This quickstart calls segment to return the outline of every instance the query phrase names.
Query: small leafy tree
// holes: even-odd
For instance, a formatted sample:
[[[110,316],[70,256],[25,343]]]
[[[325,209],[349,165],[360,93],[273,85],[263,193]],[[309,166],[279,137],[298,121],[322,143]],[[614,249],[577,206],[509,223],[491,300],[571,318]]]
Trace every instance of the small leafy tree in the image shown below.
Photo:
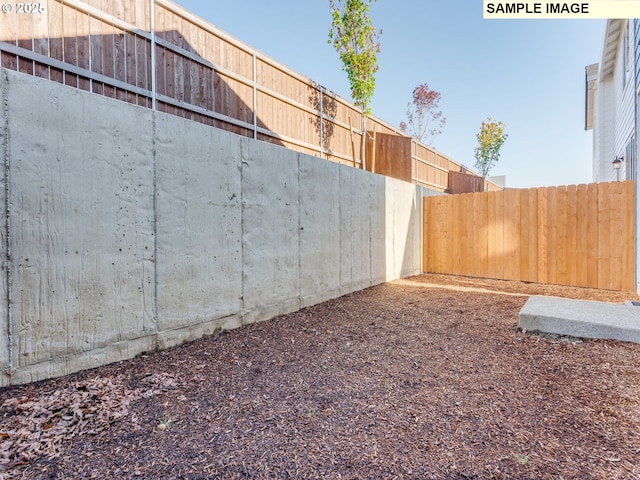
[[[400,129],[404,132],[410,135],[419,141],[432,145],[433,141],[437,135],[441,133],[443,127],[446,123],[446,119],[439,107],[439,102],[441,98],[441,94],[434,90],[430,89],[427,83],[423,83],[413,90],[413,101],[408,103],[406,112],[407,120],[400,123]]]
[[[365,167],[364,150],[364,140],[366,132],[366,117],[371,113],[370,104],[375,88],[375,74],[378,70],[377,55],[380,51],[379,34],[369,15],[370,6],[373,0],[329,0],[332,22],[329,34],[329,43],[333,45],[338,53],[343,64],[343,69],[347,74],[351,89],[351,94],[356,106],[362,110],[362,134],[361,152],[363,167]]]
[[[476,160],[475,167],[480,173],[482,177],[486,177],[491,169],[498,161],[500,157],[500,150],[508,136],[505,132],[505,124],[502,122],[497,122],[488,116],[487,120],[482,122],[480,132],[476,135],[478,142],[478,146],[475,150],[475,158]]]

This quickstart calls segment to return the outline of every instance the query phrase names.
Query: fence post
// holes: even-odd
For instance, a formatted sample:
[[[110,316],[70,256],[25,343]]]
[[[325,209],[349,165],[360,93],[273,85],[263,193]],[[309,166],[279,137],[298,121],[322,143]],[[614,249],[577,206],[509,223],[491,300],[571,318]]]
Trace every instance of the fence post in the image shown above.
[[[258,140],[257,109],[257,60],[256,51],[254,50],[252,51],[253,55],[253,115],[254,139]]]
[[[157,81],[156,41],[155,14],[155,4],[156,0],[150,0],[150,11],[151,57],[151,74],[152,106],[152,110],[157,110]]]
[[[321,86],[318,87],[319,93],[319,113],[320,117],[319,126],[319,144],[321,151],[321,159],[324,153],[325,153],[324,148],[324,143],[323,116],[324,118],[323,109],[323,94],[324,88]],[[328,154],[327,157],[328,159]]]

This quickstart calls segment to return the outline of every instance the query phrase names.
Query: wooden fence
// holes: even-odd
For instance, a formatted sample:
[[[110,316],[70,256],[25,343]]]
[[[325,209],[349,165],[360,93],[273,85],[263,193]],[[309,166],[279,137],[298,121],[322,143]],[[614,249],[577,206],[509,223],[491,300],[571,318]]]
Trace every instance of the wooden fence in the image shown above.
[[[460,172],[450,171],[448,175],[449,179],[449,186],[448,193],[454,194],[463,193],[485,192],[485,184],[482,177]]]
[[[44,0],[35,4],[35,12],[27,14],[14,11],[0,14],[0,62],[3,67],[56,81],[74,87],[186,118],[345,164],[361,167],[358,147],[361,137],[360,112],[353,104],[241,42],[168,0]],[[409,163],[412,174],[410,181],[440,191],[448,189],[448,171],[463,171],[462,165],[420,143],[411,140],[411,153],[397,161]],[[392,126],[374,117],[369,119],[366,129],[382,134],[403,135]],[[489,191],[500,188],[486,181]]]
[[[561,187],[555,187],[429,197],[424,198],[424,270],[428,272],[586,287],[635,292],[635,187],[632,181]]]

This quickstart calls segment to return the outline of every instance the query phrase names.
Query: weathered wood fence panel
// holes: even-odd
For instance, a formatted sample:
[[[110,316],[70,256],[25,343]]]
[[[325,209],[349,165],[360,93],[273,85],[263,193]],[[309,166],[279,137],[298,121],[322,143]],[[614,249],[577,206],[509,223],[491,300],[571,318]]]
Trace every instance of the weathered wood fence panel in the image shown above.
[[[485,191],[485,182],[483,178],[472,174],[450,170],[448,173],[448,186],[447,193],[453,194],[470,193],[481,192]]]
[[[193,120],[242,135],[285,146],[295,150],[361,168],[360,143],[362,136],[361,113],[353,104],[241,42],[168,0],[42,0],[43,11],[30,14],[8,13],[0,15],[0,62],[3,67],[48,79],[95,93]],[[399,152],[393,163],[406,163],[402,171],[412,170],[411,181],[435,190],[446,191],[449,171],[463,171],[465,167],[428,147],[411,139],[413,152]],[[368,118],[364,131],[408,137],[377,117]],[[485,182],[488,190],[500,189],[491,182]]]
[[[450,274],[627,291],[635,291],[635,187],[633,181],[551,187],[429,197],[424,197],[424,268],[425,272]]]

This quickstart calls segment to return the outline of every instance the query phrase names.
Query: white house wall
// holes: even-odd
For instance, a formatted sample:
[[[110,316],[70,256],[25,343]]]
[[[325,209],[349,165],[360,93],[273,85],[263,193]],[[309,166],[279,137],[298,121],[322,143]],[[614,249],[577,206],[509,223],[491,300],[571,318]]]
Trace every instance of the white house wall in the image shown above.
[[[598,83],[596,94],[596,109],[594,121],[594,149],[593,168],[594,182],[610,181],[613,174],[610,161],[606,162],[603,159],[610,159],[613,154],[613,144],[616,106],[614,101],[615,95],[614,81],[613,77],[609,77],[608,81],[602,81]]]
[[[624,41],[624,37],[626,34],[626,27],[623,27],[622,34],[619,43],[614,79],[616,113],[615,116],[614,137],[613,154],[609,159],[605,158],[602,159],[606,169],[607,159],[609,164],[609,170],[611,173],[611,180],[616,180],[616,174],[613,170],[611,162],[617,157],[624,157],[627,144],[633,135],[634,129],[634,83],[632,63],[630,59],[625,66],[625,56],[623,55]],[[620,170],[620,181],[625,179],[625,168],[624,164]],[[627,67],[626,80],[626,84],[623,81]],[[633,58],[632,52],[628,57]],[[628,40],[633,44],[632,39]]]
[[[617,180],[617,175],[613,168],[612,163],[615,158],[623,156],[629,140],[633,137],[635,126],[635,116],[634,79],[633,62],[627,59],[624,53],[626,31],[627,33],[626,21],[616,20],[609,20],[608,27],[619,32],[615,52],[615,62],[613,68],[603,71],[603,66],[612,55],[612,50],[607,51],[605,45],[600,63],[600,75],[596,87],[593,146],[593,175],[595,183]],[[630,39],[631,48],[628,55],[632,59],[635,54],[633,50],[634,41]],[[625,180],[625,165],[619,171],[621,180]],[[625,72],[627,68],[626,83],[624,82]],[[618,22],[623,22],[621,26],[617,26]]]

